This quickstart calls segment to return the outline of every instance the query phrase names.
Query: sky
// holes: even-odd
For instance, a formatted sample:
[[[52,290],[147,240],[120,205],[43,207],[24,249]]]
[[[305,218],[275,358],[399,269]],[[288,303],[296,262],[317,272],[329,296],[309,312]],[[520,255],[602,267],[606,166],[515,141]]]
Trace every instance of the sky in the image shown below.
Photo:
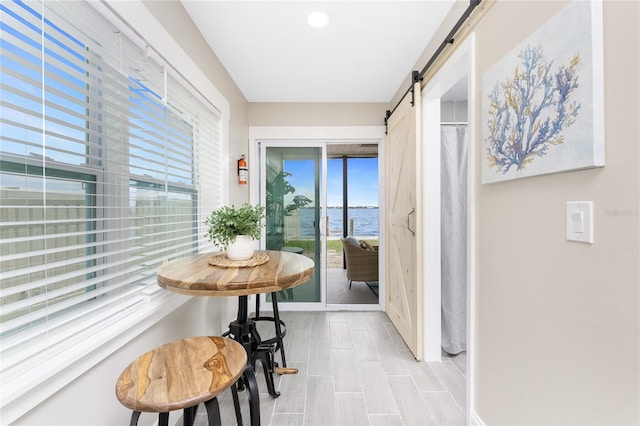
[[[349,158],[348,163],[348,202],[350,206],[378,206],[378,158]],[[314,160],[285,160],[285,170],[292,174],[286,178],[291,185],[297,189],[293,195],[304,195],[314,200]],[[327,203],[328,207],[342,206],[342,159],[328,160],[327,169]]]

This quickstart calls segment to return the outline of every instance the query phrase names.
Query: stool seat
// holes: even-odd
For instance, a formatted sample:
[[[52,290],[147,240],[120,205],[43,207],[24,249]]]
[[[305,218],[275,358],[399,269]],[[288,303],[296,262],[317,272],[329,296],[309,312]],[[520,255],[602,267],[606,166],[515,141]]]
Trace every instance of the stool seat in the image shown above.
[[[247,355],[243,346],[232,339],[214,336],[202,336],[182,339],[158,347],[142,355],[132,362],[122,373],[116,383],[116,396],[123,405],[135,411],[160,413],[193,407],[216,397],[235,383],[243,374],[247,365]]]

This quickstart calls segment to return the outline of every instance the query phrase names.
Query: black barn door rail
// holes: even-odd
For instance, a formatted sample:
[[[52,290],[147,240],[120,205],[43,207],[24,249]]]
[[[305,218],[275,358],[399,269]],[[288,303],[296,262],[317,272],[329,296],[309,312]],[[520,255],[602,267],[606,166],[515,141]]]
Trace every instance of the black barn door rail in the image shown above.
[[[425,74],[445,48],[446,46],[455,42],[454,37],[456,33],[468,18],[474,9],[480,4],[482,0],[470,0],[469,5],[450,31],[446,37],[421,71],[414,70],[412,73],[412,79],[411,86],[407,89],[393,109],[386,111],[384,122],[386,128],[388,120],[395,111],[407,94],[411,92],[412,96],[411,104],[414,105],[414,92],[415,83],[423,80]]]

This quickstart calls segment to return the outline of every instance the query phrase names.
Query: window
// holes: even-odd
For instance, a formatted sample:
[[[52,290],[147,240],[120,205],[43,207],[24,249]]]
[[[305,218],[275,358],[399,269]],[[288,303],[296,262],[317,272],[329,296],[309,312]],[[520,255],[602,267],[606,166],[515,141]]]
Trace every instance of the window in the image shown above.
[[[220,114],[170,67],[157,62],[152,50],[127,37],[86,2],[14,1],[0,2],[0,287],[0,355],[3,386],[23,373],[25,363],[36,369],[46,356],[47,360],[137,311],[148,302],[171,296],[157,290],[155,271],[166,260],[196,252],[205,240],[204,215],[222,201],[222,143]]]

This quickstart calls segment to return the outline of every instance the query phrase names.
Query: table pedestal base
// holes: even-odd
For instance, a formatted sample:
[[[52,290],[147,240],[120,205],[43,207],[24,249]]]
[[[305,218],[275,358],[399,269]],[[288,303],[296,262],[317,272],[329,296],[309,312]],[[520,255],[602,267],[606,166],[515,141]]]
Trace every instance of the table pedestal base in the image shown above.
[[[237,341],[242,344],[247,352],[248,357],[248,361],[252,366],[255,371],[255,361],[260,361],[264,370],[265,380],[269,394],[275,398],[281,394],[275,390],[273,374],[278,365],[274,359],[275,343],[262,343],[260,336],[257,331],[255,323],[252,319],[242,323],[237,320],[229,323],[229,330],[225,335]]]
[[[239,303],[238,318],[229,324],[229,331],[222,335],[232,338],[242,344],[247,353],[248,361],[255,370],[255,365],[256,361],[260,361],[264,371],[266,384],[270,395],[275,398],[281,394],[276,391],[273,375],[278,366],[274,358],[277,343],[271,340],[263,342],[257,330],[255,321],[247,318],[247,307],[248,301],[247,296],[239,296]]]

